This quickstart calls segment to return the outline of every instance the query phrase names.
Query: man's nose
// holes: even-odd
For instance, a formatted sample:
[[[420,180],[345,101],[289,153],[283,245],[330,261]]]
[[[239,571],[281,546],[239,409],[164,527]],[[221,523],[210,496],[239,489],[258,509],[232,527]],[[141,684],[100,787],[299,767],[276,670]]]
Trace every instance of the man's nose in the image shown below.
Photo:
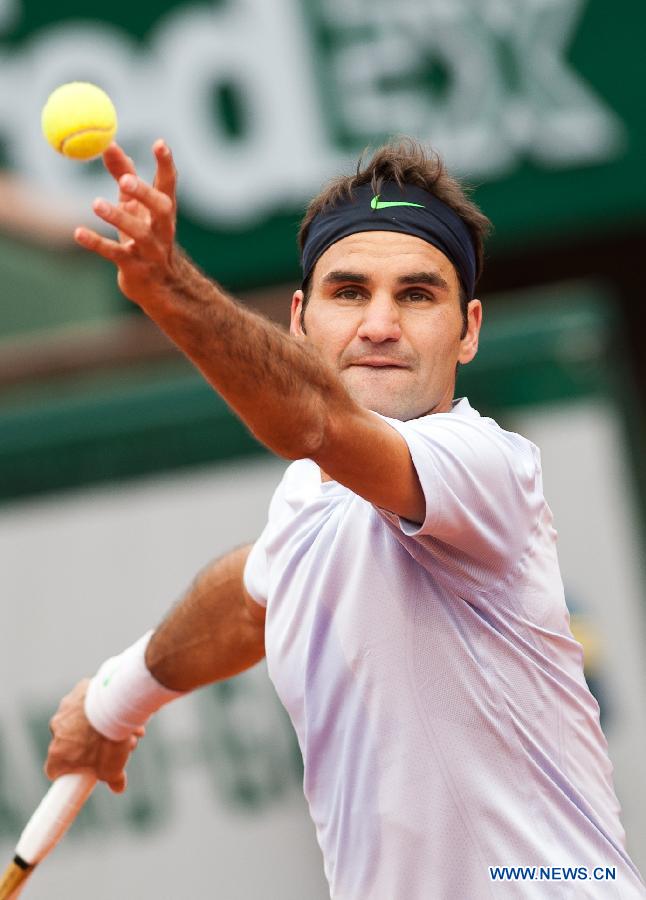
[[[374,295],[363,309],[363,316],[358,331],[358,336],[374,343],[399,340],[401,336],[400,311],[398,304],[388,296]]]

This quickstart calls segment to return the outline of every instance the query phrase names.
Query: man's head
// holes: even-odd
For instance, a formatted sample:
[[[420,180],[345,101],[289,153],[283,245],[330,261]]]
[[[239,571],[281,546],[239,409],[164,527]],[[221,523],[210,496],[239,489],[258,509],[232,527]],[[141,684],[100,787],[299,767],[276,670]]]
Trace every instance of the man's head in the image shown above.
[[[355,399],[365,407],[403,420],[450,408],[457,364],[469,362],[476,353],[482,308],[472,292],[483,266],[483,244],[490,225],[456,180],[447,174],[439,158],[412,141],[406,140],[380,148],[365,166],[360,160],[356,175],[337,178],[311,202],[300,228],[299,241],[306,268],[303,286],[293,297],[291,333],[313,343],[325,360],[334,367]]]

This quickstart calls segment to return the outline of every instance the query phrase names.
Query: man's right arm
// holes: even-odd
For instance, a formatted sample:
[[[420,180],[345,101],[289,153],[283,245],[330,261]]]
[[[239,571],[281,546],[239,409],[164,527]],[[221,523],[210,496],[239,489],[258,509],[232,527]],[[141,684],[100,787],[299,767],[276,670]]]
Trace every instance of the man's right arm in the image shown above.
[[[252,666],[264,656],[264,631],[265,609],[253,600],[244,587],[243,572],[251,547],[247,546],[232,552],[208,566],[197,577],[191,587],[153,634],[146,648],[145,665],[156,682],[171,690],[186,692],[203,685],[230,677]],[[83,680],[62,701],[50,724],[52,735],[45,771],[53,779],[71,771],[90,770],[117,792],[124,790],[126,785],[125,765],[144,729],[138,727],[124,740],[109,740],[92,727],[85,713],[85,697],[89,681]]]

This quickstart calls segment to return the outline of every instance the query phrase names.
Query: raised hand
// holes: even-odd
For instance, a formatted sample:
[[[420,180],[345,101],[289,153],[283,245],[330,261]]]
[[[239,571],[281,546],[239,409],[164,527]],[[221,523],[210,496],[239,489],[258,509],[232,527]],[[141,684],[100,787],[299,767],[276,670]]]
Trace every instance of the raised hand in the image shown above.
[[[104,154],[104,164],[119,186],[119,199],[117,205],[98,197],[93,204],[94,213],[118,230],[118,240],[105,237],[90,229],[82,227],[76,229],[74,238],[82,246],[113,262],[117,266],[119,287],[126,296],[146,309],[162,296],[175,282],[177,275],[178,255],[175,245],[176,217],[176,172],[171,152],[163,140],[159,140],[152,146],[157,166],[153,187],[138,177],[133,162],[117,144],[112,144]]]

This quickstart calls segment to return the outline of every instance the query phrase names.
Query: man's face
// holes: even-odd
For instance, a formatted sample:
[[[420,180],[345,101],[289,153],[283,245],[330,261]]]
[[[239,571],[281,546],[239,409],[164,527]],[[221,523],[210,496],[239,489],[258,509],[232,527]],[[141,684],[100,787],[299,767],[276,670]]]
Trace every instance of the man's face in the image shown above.
[[[309,341],[335,370],[356,402],[373,411],[405,421],[432,412],[449,411],[453,397],[456,364],[469,362],[476,355],[481,321],[481,306],[478,300],[470,301],[466,334],[462,337],[463,319],[460,305],[458,276],[452,264],[442,252],[419,238],[397,232],[359,232],[335,243],[319,258],[313,271],[311,295],[305,311],[305,333],[301,326],[302,291],[296,291],[292,302],[291,333]]]

